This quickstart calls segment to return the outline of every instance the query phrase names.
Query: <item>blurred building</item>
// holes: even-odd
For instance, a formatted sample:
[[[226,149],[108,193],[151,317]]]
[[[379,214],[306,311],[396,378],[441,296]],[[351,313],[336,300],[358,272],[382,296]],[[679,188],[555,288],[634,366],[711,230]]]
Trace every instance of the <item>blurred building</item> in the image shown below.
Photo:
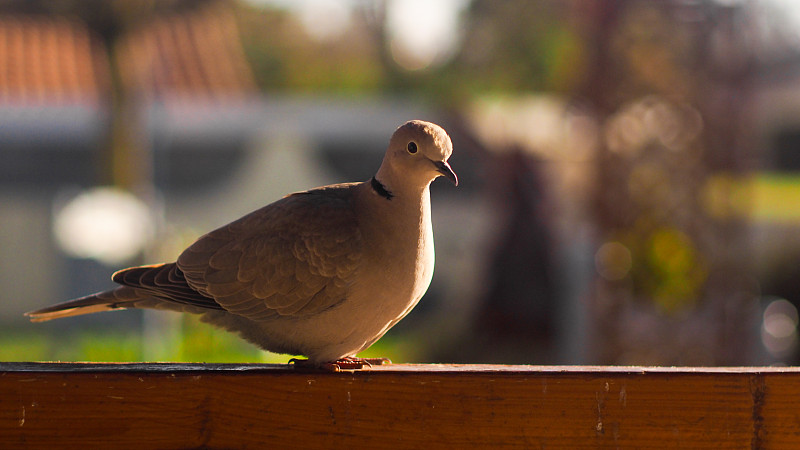
[[[253,77],[240,44],[237,26],[231,10],[214,3],[199,9],[167,14],[138,25],[118,40],[115,49],[115,60],[120,81],[119,90],[123,102],[119,112],[123,120],[118,129],[124,144],[118,148],[129,154],[118,155],[124,167],[114,168],[120,177],[131,177],[123,184],[152,183],[159,189],[191,188],[196,189],[230,175],[250,137],[259,125],[257,93]]]
[[[0,17],[0,139],[2,143],[3,163],[0,167],[0,182],[5,188],[27,186],[54,186],[67,183],[86,184],[98,179],[99,168],[96,162],[107,135],[110,81],[106,53],[102,44],[92,36],[87,27],[78,21],[60,18],[14,16]]]

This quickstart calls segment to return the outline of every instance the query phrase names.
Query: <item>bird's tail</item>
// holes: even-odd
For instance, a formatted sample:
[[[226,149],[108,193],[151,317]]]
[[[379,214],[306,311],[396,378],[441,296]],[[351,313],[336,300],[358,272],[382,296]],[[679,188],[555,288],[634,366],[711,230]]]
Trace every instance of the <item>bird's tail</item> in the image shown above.
[[[111,310],[122,309],[129,307],[135,307],[135,302],[142,299],[141,295],[132,288],[123,286],[118,288],[93,294],[26,313],[24,314],[30,318],[31,322],[41,322],[55,319]]]

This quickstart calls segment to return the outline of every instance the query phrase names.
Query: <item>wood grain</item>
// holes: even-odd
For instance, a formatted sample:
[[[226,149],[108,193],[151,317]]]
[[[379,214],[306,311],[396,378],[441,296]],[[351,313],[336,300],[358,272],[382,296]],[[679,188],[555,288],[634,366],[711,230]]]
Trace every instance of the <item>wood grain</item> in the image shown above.
[[[737,448],[800,448],[800,370],[792,368],[658,368],[417,365],[390,365],[352,373],[300,372],[284,365],[118,364],[0,363],[0,448],[198,448],[322,448],[360,446],[379,448]]]

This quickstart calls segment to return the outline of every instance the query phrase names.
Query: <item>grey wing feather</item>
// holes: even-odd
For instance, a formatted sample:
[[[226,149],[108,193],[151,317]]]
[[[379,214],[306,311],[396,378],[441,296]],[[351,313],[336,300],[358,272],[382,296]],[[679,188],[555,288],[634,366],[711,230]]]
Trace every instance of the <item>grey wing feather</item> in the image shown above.
[[[330,308],[345,299],[348,286],[354,281],[362,255],[362,240],[352,203],[352,183],[290,195],[202,237],[180,255],[176,264],[191,288],[205,296],[211,298],[225,310],[256,320],[282,315],[308,315]]]

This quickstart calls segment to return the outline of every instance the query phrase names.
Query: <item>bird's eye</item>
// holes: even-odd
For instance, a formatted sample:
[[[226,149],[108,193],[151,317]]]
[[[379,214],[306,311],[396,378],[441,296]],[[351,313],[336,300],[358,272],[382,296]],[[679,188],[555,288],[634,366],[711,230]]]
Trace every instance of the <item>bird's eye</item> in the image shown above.
[[[416,143],[412,141],[413,142],[409,142],[407,146],[407,149],[409,153],[413,154],[417,152],[417,145]]]

